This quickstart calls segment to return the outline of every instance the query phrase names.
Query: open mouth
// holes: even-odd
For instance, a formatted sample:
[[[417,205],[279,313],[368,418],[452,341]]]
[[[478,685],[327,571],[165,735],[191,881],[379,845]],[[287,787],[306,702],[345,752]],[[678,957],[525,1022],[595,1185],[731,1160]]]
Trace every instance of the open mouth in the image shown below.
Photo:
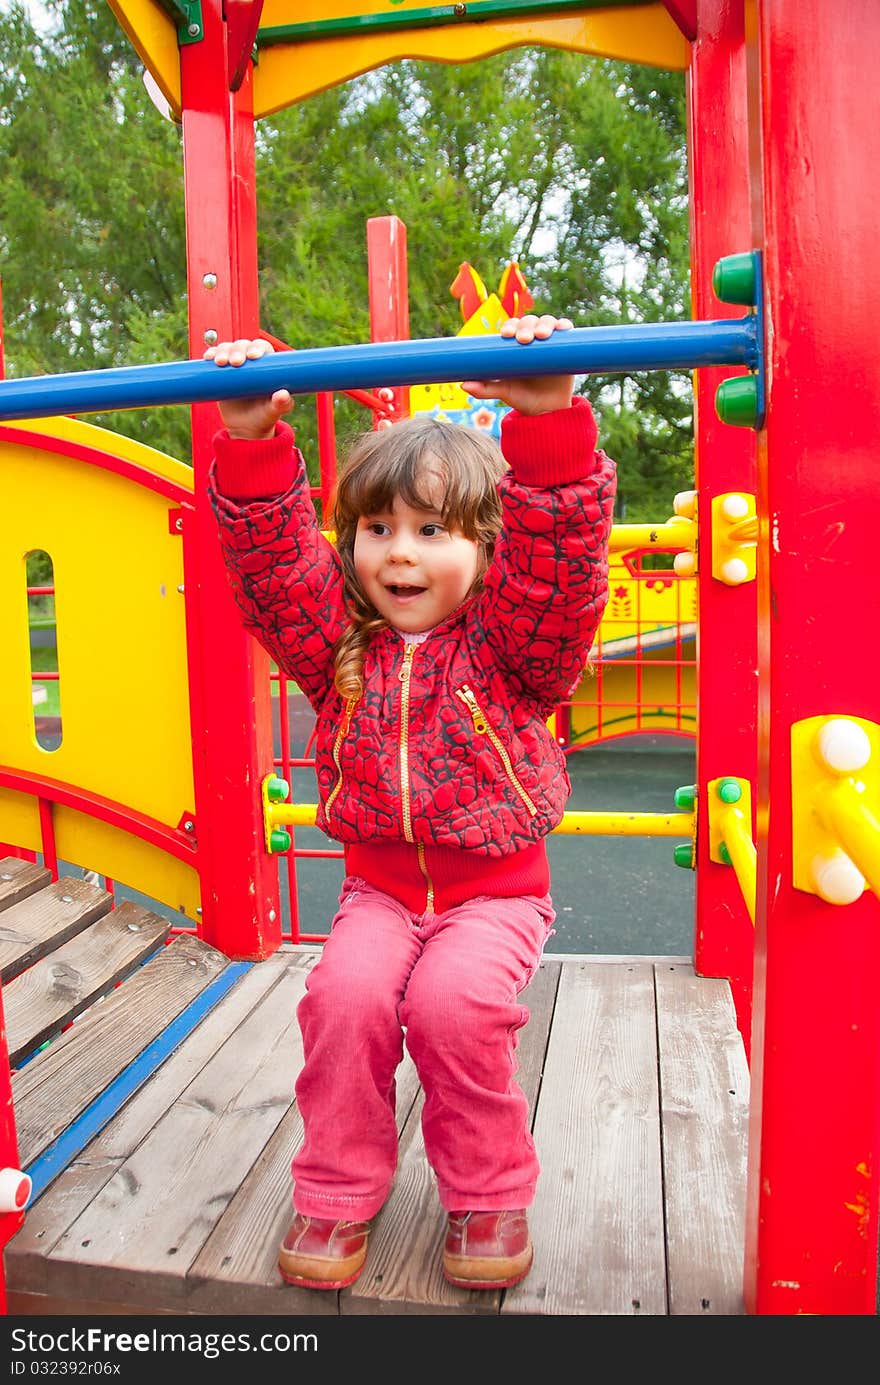
[[[412,598],[420,595],[425,592],[426,588],[419,586],[396,584],[391,584],[387,589],[392,596],[398,599],[403,599]]]

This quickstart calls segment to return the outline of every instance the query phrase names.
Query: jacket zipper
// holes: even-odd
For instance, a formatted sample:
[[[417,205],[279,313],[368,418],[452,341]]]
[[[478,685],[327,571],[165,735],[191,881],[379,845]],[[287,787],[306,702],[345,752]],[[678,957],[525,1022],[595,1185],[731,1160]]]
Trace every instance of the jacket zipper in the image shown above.
[[[401,787],[401,803],[404,837],[408,843],[415,844],[412,829],[409,769],[409,716],[410,684],[414,657],[417,645],[409,643],[405,648],[403,661],[398,676],[401,683],[401,717],[399,747],[399,763]],[[420,842],[417,846],[417,857],[420,870],[426,881],[426,912],[431,913],[434,908],[434,887],[427,869],[424,845]]]
[[[337,770],[337,780],[325,804],[325,816],[329,817],[330,810],[342,786],[343,774],[340,759],[341,746],[349,729],[354,708],[359,698],[352,696],[346,700],[345,709],[342,722],[336,736],[332,751],[332,757]]]
[[[456,695],[467,707],[472,719],[475,731],[479,735],[487,735],[503,764],[507,777],[532,817],[537,815],[538,809],[531,797],[518,779],[508,752],[477,701],[472,689],[467,685],[463,685],[460,689],[456,689]]]

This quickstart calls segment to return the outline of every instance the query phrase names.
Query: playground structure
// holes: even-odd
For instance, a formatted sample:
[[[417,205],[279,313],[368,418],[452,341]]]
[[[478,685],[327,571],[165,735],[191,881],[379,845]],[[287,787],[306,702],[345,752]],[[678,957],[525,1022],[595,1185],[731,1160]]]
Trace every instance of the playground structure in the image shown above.
[[[469,6],[462,19],[405,1],[391,9],[356,0],[321,6],[206,0],[199,6],[111,0],[113,8],[184,128],[191,363],[0,385],[0,434],[13,537],[0,574],[12,678],[4,682],[0,791],[0,838],[19,854],[39,852],[50,872],[64,859],[129,882],[191,917],[200,940],[233,959],[269,959],[281,943],[277,859],[266,838],[287,816],[266,785],[274,764],[268,666],[238,626],[202,493],[220,388],[201,351],[217,337],[259,332],[252,121],[317,89],[403,55],[461,62],[520,43],[545,42],[689,71],[694,323],[573,334],[540,346],[527,368],[592,370],[629,369],[696,368],[696,496],[681,502],[681,550],[697,554],[696,785],[674,822],[696,870],[695,974],[728,982],[752,1076],[743,1296],[748,1313],[876,1313],[880,1107],[878,685],[872,658],[842,659],[838,650],[861,648],[863,618],[853,594],[871,575],[871,457],[878,381],[868,307],[850,266],[867,262],[875,228],[864,164],[879,141],[867,94],[880,17],[866,0],[831,18],[817,0],[793,8],[780,0],[734,5],[716,0],[602,7],[522,0]],[[399,295],[377,292],[370,346],[285,353],[245,367],[258,393],[274,378],[298,391],[367,390],[374,412],[394,421],[408,385],[447,377],[502,373],[504,344],[490,338],[438,344],[409,342]],[[138,659],[152,671],[123,785],[113,746],[127,740],[95,693],[101,674],[82,654],[99,591],[102,621],[116,615],[88,557],[114,545],[142,554],[145,624],[137,632]],[[34,742],[21,554],[36,548],[54,556],[66,737],[50,763]],[[193,470],[60,414],[193,399]],[[24,1220],[12,1097],[1,1138],[12,1190],[1,1233],[6,1243]],[[377,284],[404,280],[401,240],[385,225],[373,227]],[[145,497],[136,532],[116,534],[99,515],[135,509],[118,498],[132,486]],[[183,685],[188,688],[188,718],[168,715]],[[318,399],[326,436],[332,435],[332,406]],[[847,395],[828,386],[829,360]]]

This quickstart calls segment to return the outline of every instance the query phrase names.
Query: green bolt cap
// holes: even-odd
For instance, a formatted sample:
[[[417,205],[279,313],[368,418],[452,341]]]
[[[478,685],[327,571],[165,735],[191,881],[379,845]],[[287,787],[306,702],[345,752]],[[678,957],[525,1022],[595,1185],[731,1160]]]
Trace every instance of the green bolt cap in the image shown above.
[[[758,418],[758,384],[757,377],[753,375],[729,378],[721,383],[716,391],[715,401],[716,413],[722,422],[733,426],[756,427]]]
[[[754,305],[756,301],[756,269],[754,255],[750,252],[728,256],[719,260],[714,267],[712,279],[713,291],[719,300],[727,304]]]
[[[718,796],[725,804],[732,804],[738,802],[742,796],[742,789],[739,783],[735,779],[729,778],[720,781],[717,787]]]
[[[290,791],[290,787],[287,781],[277,776],[271,776],[267,783],[267,796],[270,802],[277,803],[285,801],[288,797]]]
[[[693,869],[694,865],[694,857],[693,848],[690,843],[685,843],[674,846],[673,857],[675,865],[687,869]]]
[[[290,850],[292,839],[290,834],[285,828],[274,828],[270,835],[270,850],[273,854]]]
[[[722,863],[726,865],[732,865],[732,861],[726,845],[723,841],[719,847],[718,853]]]
[[[697,789],[697,785],[686,785],[676,789],[674,795],[674,804],[676,808],[685,811],[692,811],[695,803]]]

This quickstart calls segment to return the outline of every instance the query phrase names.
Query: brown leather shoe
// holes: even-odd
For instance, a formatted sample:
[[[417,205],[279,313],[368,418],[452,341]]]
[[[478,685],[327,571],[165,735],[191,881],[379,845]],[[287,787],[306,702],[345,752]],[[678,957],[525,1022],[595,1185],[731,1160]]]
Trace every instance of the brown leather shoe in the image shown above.
[[[443,1257],[443,1268],[446,1279],[454,1285],[474,1289],[496,1289],[510,1287],[520,1282],[528,1273],[532,1263],[533,1251],[524,1210],[453,1212],[449,1214]]]
[[[341,1289],[353,1283],[361,1273],[366,1259],[369,1221],[325,1221],[296,1213],[280,1247],[278,1265],[285,1283],[316,1289]]]

